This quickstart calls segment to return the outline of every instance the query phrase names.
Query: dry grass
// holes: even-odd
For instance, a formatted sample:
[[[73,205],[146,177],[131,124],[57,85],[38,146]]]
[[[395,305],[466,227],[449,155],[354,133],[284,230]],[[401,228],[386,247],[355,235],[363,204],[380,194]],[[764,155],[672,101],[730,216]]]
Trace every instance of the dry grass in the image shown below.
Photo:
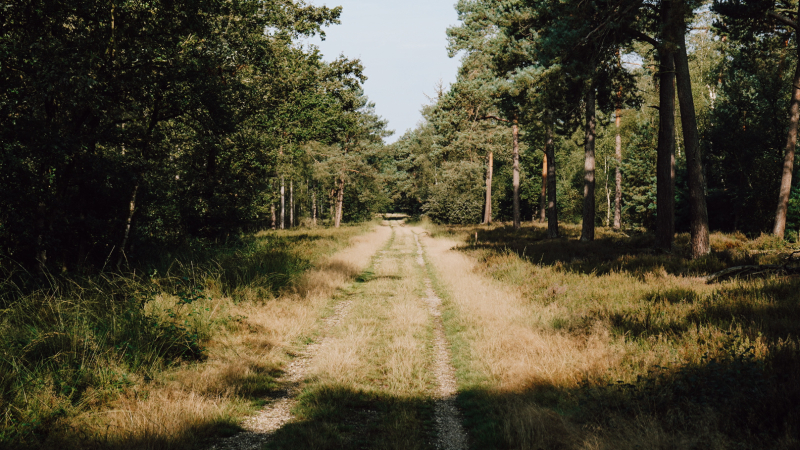
[[[190,330],[202,347],[203,359],[172,365],[157,365],[145,370],[135,370],[122,358],[106,361],[104,370],[124,374],[125,382],[117,391],[98,386],[86,388],[78,403],[62,400],[54,386],[29,391],[39,399],[29,407],[53,412],[45,429],[28,436],[27,441],[14,441],[17,447],[104,448],[195,449],[207,438],[230,434],[239,430],[238,424],[278,388],[275,380],[297,346],[314,334],[323,316],[328,314],[335,294],[347,286],[369,265],[371,257],[389,236],[388,227],[379,227],[366,235],[364,226],[334,230],[297,230],[262,234],[257,239],[282,239],[292,244],[282,252],[289,252],[295,260],[308,261],[308,268],[276,292],[266,288],[275,281],[253,269],[237,268],[236,276],[196,276],[203,284],[202,295],[188,303],[181,299],[188,294],[174,295],[162,290],[144,305],[144,315],[162,326]],[[235,264],[235,258],[218,264]],[[330,254],[346,245],[344,250]]]
[[[733,264],[778,261],[786,254],[785,245],[766,235],[751,241],[740,235],[713,235],[714,254],[697,262],[683,259],[686,236],[679,236],[676,255],[656,254],[649,250],[649,235],[626,237],[601,229],[597,243],[583,244],[574,241],[579,230],[565,226],[565,233],[573,239],[543,240],[545,228],[531,226],[517,233],[501,226],[486,228],[444,228],[427,226],[438,239],[426,240],[448,311],[445,317],[461,384],[461,398],[477,448],[610,448],[793,448],[798,445],[800,356],[797,337],[800,333],[800,280],[783,278],[733,281],[707,286],[698,276]]]
[[[429,448],[430,395],[432,384],[430,343],[432,334],[432,323],[421,296],[422,287],[419,269],[411,258],[415,243],[408,229],[396,227],[389,245],[376,256],[372,267],[366,270],[355,287],[343,294],[343,301],[352,302],[348,312],[330,333],[309,366],[307,381],[296,412],[300,420],[279,431],[267,448],[361,448],[406,449]]]

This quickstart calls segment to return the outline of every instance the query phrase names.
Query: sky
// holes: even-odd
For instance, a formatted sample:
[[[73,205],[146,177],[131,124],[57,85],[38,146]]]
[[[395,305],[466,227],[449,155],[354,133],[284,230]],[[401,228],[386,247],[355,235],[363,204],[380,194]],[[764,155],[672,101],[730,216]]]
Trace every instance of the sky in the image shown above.
[[[445,88],[455,80],[460,58],[449,58],[447,54],[446,28],[457,24],[457,15],[454,8],[455,0],[309,0],[312,5],[333,7],[342,6],[341,24],[327,27],[325,42],[313,37],[308,42],[320,48],[325,60],[330,61],[342,54],[351,59],[361,59],[368,79],[364,85],[365,93],[376,106],[376,112],[389,122],[389,128],[395,131],[394,135],[386,139],[387,143],[394,142],[409,129],[413,129],[421,120],[420,108],[430,102],[426,96],[433,96],[437,85],[441,79]]]

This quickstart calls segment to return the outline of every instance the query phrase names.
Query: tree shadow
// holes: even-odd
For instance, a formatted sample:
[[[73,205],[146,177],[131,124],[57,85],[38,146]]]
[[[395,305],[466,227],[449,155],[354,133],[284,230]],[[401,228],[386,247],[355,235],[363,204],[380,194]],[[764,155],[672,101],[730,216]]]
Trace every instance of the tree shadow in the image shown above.
[[[712,359],[707,357],[701,363],[668,368],[655,367],[635,381],[606,383],[587,379],[577,388],[566,388],[540,383],[520,391],[501,392],[480,388],[469,389],[459,395],[459,405],[464,413],[466,425],[474,442],[473,447],[485,450],[518,448],[535,449],[586,448],[630,449],[639,448],[719,448],[720,444],[725,448],[790,449],[800,444],[800,387],[796,382],[800,373],[800,359],[796,353],[790,358],[791,364],[758,360],[749,352],[739,352]]]
[[[526,227],[516,231],[507,227],[490,228],[466,227],[471,237],[462,250],[483,250],[497,253],[510,251],[534,263],[556,267],[563,271],[587,274],[601,275],[616,272],[626,272],[642,278],[649,273],[664,273],[683,276],[696,276],[707,275],[737,265],[759,264],[759,255],[736,249],[712,249],[711,254],[694,260],[690,259],[689,235],[683,234],[676,236],[673,252],[668,253],[655,248],[655,236],[651,233],[633,233],[629,236],[607,230],[599,232],[595,240],[590,242],[580,242],[578,228],[562,227],[560,238],[548,239],[546,228]]]

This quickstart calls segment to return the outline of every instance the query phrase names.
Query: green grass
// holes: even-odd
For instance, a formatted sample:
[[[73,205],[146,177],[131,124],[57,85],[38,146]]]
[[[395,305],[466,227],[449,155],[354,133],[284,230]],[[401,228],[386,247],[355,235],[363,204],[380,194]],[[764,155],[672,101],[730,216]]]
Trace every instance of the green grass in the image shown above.
[[[71,421],[92,411],[101,411],[133,393],[147,395],[150,389],[169,382],[173,369],[185,366],[201,371],[209,355],[208,344],[242,327],[246,319],[231,312],[236,304],[270,301],[287,289],[318,259],[344,247],[351,237],[364,232],[368,225],[333,230],[297,230],[244,236],[234,244],[181,252],[179,257],[123,274],[109,272],[91,276],[64,274],[44,277],[5,270],[0,293],[0,448],[35,447],[44,443],[65,447],[91,445],[127,446],[114,437],[114,429],[105,430],[104,436],[91,435],[103,425],[94,424],[86,430]],[[240,414],[256,406],[257,399],[274,389],[277,372],[271,367],[253,367],[249,374],[234,379],[237,396],[216,421],[205,429],[176,434],[172,443],[154,438],[150,448],[193,446],[192,442],[205,436],[229,433],[236,420],[229,414]]]

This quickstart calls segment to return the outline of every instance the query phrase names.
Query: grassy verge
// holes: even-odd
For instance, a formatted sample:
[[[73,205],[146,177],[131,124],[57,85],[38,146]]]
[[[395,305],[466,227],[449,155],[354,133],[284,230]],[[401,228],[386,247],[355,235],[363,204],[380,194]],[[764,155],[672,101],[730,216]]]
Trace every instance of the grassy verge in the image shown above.
[[[648,235],[626,237],[601,229],[596,243],[577,243],[579,229],[567,226],[563,231],[569,238],[546,241],[546,229],[535,225],[516,232],[503,226],[448,228],[428,226],[432,234],[462,242],[457,254],[441,252],[434,258],[445,290],[450,290],[448,332],[454,343],[454,355],[462,385],[461,402],[477,448],[609,448],[796,448],[800,443],[800,283],[796,276],[735,280],[707,286],[699,276],[734,265],[781,262],[789,249],[770,236],[749,240],[740,235],[713,234],[713,254],[695,262],[685,258],[687,236],[680,236],[675,254],[652,253]],[[464,274],[481,278],[470,285]]]
[[[238,419],[254,410],[264,396],[276,388],[274,381],[287,358],[286,349],[317,322],[333,292],[349,281],[358,270],[325,258],[348,244],[354,236],[364,233],[370,225],[337,229],[298,230],[260,233],[227,247],[207,249],[155,269],[123,275],[107,273],[92,277],[52,276],[45,280],[31,278],[24,286],[25,275],[7,273],[0,294],[0,448],[196,448],[205,438],[236,432]]]
[[[275,434],[265,448],[271,449],[292,449],[303,448],[326,449],[350,448],[357,449],[431,449],[433,431],[430,392],[434,381],[430,373],[432,322],[420,297],[421,286],[417,268],[411,255],[415,245],[412,235],[396,231],[389,243],[374,259],[373,265],[360,276],[352,287],[340,295],[339,301],[351,302],[350,311],[331,332],[312,361],[304,388],[295,411],[298,420],[285,426]]]

